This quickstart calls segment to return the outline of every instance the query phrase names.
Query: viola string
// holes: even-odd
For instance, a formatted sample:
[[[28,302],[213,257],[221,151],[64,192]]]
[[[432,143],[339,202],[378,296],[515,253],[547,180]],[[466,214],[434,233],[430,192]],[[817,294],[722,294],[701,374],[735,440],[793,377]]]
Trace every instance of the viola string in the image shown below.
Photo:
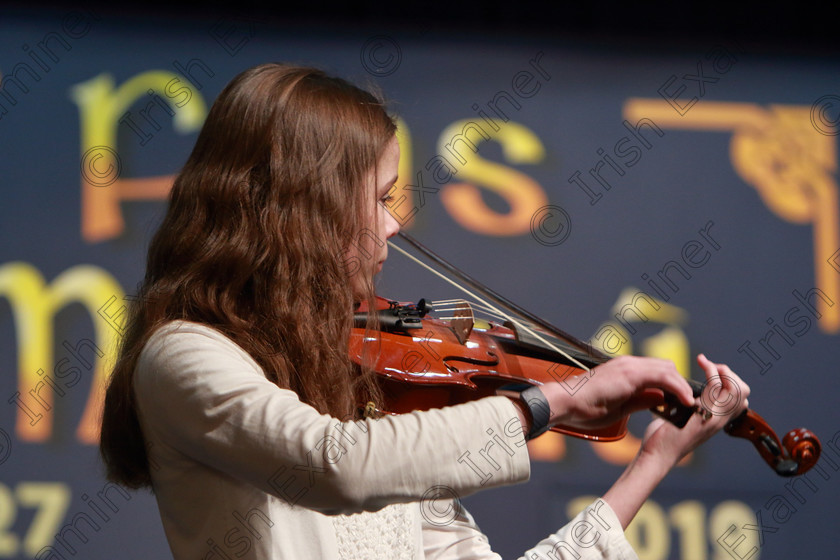
[[[389,240],[388,245],[417,264],[468,295],[507,320],[522,330],[535,338],[582,369],[587,372],[591,370],[566,352],[546,340],[538,333],[511,316],[505,313],[469,290],[463,286],[409,253]]]
[[[504,317],[495,313],[490,310],[486,309],[480,304],[476,302],[471,302],[467,300],[460,300],[470,306],[471,310],[480,312],[489,317],[493,319],[500,320],[504,320]],[[452,309],[456,310],[460,308],[454,307],[445,307],[445,306],[441,308],[438,306],[436,301],[432,302],[432,303],[436,311],[439,309],[443,311],[448,311]]]
[[[440,310],[445,311],[452,309],[459,309],[464,305],[470,306],[471,310],[476,310],[484,313],[496,319],[504,319],[504,316],[495,313],[490,309],[477,302],[473,302],[462,298],[456,299],[437,300],[430,302],[436,311]]]

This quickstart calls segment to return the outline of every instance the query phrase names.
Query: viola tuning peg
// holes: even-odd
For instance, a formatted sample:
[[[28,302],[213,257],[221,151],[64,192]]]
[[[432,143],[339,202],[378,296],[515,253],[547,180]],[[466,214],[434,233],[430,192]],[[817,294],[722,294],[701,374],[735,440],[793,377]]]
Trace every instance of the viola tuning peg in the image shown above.
[[[784,459],[780,460],[775,464],[774,469],[777,474],[781,476],[786,477],[796,476],[801,473],[799,472],[800,466],[794,460],[790,459]]]

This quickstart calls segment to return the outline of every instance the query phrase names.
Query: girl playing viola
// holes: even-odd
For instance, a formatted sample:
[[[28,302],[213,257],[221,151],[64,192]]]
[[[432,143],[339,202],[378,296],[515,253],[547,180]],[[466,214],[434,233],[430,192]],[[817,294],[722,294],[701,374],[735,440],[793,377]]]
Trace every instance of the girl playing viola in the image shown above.
[[[421,504],[437,488],[448,488],[457,496],[529,479],[529,461],[525,438],[555,424],[584,428],[608,424],[631,412],[651,407],[651,393],[671,392],[687,407],[696,404],[691,390],[670,361],[623,356],[600,365],[573,398],[559,383],[544,384],[534,396],[547,401],[551,414],[541,414],[525,401],[498,395],[455,406],[375,419],[360,417],[358,402],[381,402],[381,390],[369,368],[353,366],[347,349],[355,310],[365,300],[373,310],[373,279],[387,256],[387,245],[377,240],[393,236],[400,228],[385,206],[397,176],[399,153],[394,123],[375,96],[314,69],[266,63],[239,74],[216,99],[191,154],[172,189],[166,215],[150,246],[145,276],[106,396],[100,448],[109,479],[132,488],[151,487],[157,500],[165,532],[175,559],[437,559],[498,558],[468,512],[455,500],[434,507],[455,512],[444,524],[422,515]],[[523,553],[526,558],[636,558],[622,532],[657,484],[679,460],[745,408],[749,389],[728,367],[711,363],[703,355],[697,357],[720,402],[735,394],[742,402],[724,413],[693,417],[682,430],[656,419],[647,430],[639,453],[612,488],[567,525]],[[490,430],[507,435],[510,452],[493,455],[499,469],[488,483],[458,459],[466,449],[483,448]]]

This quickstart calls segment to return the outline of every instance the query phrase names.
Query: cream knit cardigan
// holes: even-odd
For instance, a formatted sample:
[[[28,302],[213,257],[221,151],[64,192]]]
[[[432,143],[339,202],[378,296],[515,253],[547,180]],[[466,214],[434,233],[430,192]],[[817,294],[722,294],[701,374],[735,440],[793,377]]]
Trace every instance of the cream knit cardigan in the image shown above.
[[[529,459],[514,405],[505,397],[491,397],[452,407],[364,421],[341,421],[302,403],[293,391],[282,389],[266,379],[260,367],[245,351],[218,331],[196,323],[174,321],[159,328],[147,342],[138,361],[134,385],[141,426],[146,440],[154,489],[164,529],[175,560],[398,559],[497,559],[487,540],[457,499],[482,489],[526,481],[530,473]],[[591,558],[636,559],[611,508],[599,499],[568,524],[524,554],[525,559]]]

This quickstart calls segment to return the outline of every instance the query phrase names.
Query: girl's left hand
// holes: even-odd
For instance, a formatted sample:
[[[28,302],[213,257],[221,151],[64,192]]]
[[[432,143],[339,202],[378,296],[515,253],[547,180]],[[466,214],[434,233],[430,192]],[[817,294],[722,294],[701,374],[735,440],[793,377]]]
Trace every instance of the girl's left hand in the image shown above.
[[[674,466],[679,460],[708,439],[748,407],[749,388],[728,366],[711,362],[701,353],[697,358],[698,363],[705,371],[707,380],[702,394],[697,400],[696,405],[700,408],[682,429],[660,418],[653,421],[646,430],[639,453],[640,457],[645,456],[660,462],[668,469]]]

